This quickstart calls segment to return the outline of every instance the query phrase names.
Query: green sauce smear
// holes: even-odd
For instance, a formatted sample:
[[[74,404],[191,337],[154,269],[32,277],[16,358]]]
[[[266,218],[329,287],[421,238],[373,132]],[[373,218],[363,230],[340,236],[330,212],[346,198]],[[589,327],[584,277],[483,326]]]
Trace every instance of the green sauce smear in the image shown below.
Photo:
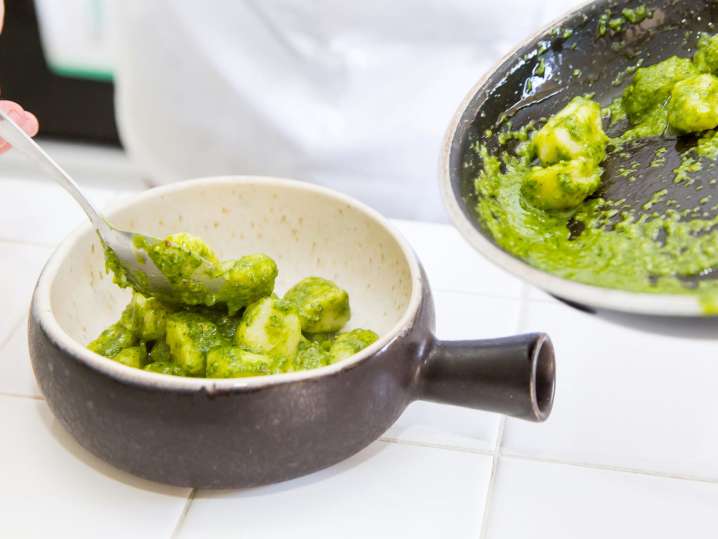
[[[474,184],[479,199],[475,208],[482,223],[499,246],[535,267],[567,279],[598,286],[636,292],[696,294],[705,314],[718,314],[718,281],[709,277],[718,267],[718,216],[710,217],[704,206],[681,211],[675,201],[667,200],[667,190],[659,189],[638,209],[596,196],[586,168],[570,165],[580,160],[590,160],[599,172],[605,151],[625,158],[630,155],[630,143],[643,138],[675,134],[700,133],[696,147],[683,154],[681,163],[674,171],[674,181],[687,188],[696,182],[692,174],[702,169],[705,161],[718,159],[718,77],[718,36],[701,36],[694,59],[673,57],[651,66],[637,68],[624,94],[601,112],[611,126],[627,118],[629,126],[621,135],[603,143],[595,130],[595,120],[585,97],[576,98],[561,112],[550,118],[539,130],[532,123],[516,133],[499,133],[500,151],[492,155],[483,143],[475,146],[484,166]],[[625,23],[635,24],[649,15],[649,10],[622,14]],[[636,163],[622,168],[615,177],[635,182]],[[664,167],[666,148],[658,149],[650,167]],[[612,30],[611,19],[607,14],[598,34]],[[574,124],[561,120],[563,111],[573,107],[568,116]],[[545,180],[557,166],[561,174]],[[659,213],[653,208],[662,203],[666,209]],[[709,197],[700,198],[701,206],[708,204]]]

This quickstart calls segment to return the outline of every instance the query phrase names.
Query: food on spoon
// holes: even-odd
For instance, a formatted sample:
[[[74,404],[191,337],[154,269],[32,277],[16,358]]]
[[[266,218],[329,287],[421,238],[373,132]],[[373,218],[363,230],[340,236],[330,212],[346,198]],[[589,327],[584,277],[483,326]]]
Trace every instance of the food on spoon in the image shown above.
[[[175,233],[167,236],[164,240],[151,244],[142,246],[158,268],[168,279],[172,283],[181,283],[185,280],[191,278],[196,270],[206,262],[213,268],[219,268],[220,261],[212,249],[198,237],[185,233]]]
[[[318,277],[306,277],[290,288],[282,300],[273,293],[278,268],[271,258],[263,254],[248,255],[239,259],[221,262],[202,240],[188,234],[174,234],[162,241],[148,246],[145,251],[176,287],[176,302],[170,305],[136,291],[117,322],[106,329],[87,347],[95,352],[129,366],[167,375],[216,378],[248,377],[318,368],[351,356],[375,341],[379,336],[368,330],[356,330],[336,335],[349,321],[351,312],[348,293],[332,281]],[[226,282],[215,297],[209,297],[206,290],[198,289],[192,275],[200,268],[205,268],[209,259],[213,271]]]
[[[551,165],[558,162],[581,158],[586,158],[598,163],[604,159],[608,138],[602,129],[601,110],[599,104],[585,97],[575,97],[563,109],[549,119],[543,127],[536,132],[533,142],[537,156],[543,165]]]
[[[139,237],[135,237],[135,247],[148,256],[172,286],[172,295],[176,302],[184,305],[226,306],[230,315],[272,292],[278,271],[275,262],[269,257],[263,254],[248,255],[239,259],[221,262],[213,250],[198,237],[185,233],[178,233],[167,236],[164,240],[150,243]],[[122,287],[133,286],[133,280],[127,278],[126,270],[121,266],[111,251],[107,255],[107,269],[115,273],[115,283]],[[207,279],[219,282],[218,289],[209,289],[203,283]],[[147,295],[152,292],[141,286],[138,291]]]
[[[602,169],[595,164],[590,158],[580,158],[569,161],[563,161],[547,167],[534,166],[528,173],[522,185],[522,192],[525,197],[538,207],[551,210],[558,210],[569,209],[577,206],[596,190],[600,186]]]
[[[333,282],[319,277],[309,277],[302,280],[285,293],[284,299],[296,307],[300,316],[302,331],[306,333],[326,333],[340,330],[351,317],[348,294]]]
[[[703,74],[685,79],[675,84],[672,90],[671,97],[668,108],[668,121],[671,126],[682,132],[698,132],[712,129],[718,126],[718,77],[710,74]]]

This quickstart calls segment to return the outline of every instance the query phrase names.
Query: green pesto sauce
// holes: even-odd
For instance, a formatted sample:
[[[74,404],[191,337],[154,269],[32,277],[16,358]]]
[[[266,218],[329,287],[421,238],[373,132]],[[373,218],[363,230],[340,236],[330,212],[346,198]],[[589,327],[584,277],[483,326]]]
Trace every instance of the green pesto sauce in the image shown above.
[[[713,290],[707,290],[699,296],[699,303],[704,314],[712,316],[718,316],[718,291]]]
[[[705,314],[718,314],[718,282],[710,279],[690,279],[718,270],[718,217],[712,216],[700,207],[679,211],[665,189],[657,190],[639,210],[628,209],[619,202],[590,197],[573,207],[562,209],[544,209],[525,193],[537,167],[536,128],[532,125],[515,133],[501,133],[497,139],[502,150],[492,155],[483,144],[476,145],[484,167],[474,185],[479,198],[476,209],[481,221],[498,245],[533,266],[561,277],[592,285],[638,292],[697,294]],[[673,110],[682,126],[702,126],[713,121],[705,112],[714,98],[712,84],[701,73],[718,73],[718,39],[702,36],[694,60],[674,57],[655,65],[636,69],[632,80],[623,94],[601,112],[611,127],[626,119],[628,126],[622,134],[609,142],[609,152],[624,158],[631,157],[623,148],[627,142],[646,137],[663,136],[667,131],[682,132],[669,124],[669,111]],[[680,165],[673,170],[674,181],[687,188],[696,181],[692,174],[702,169],[705,161],[718,159],[718,129],[700,133],[696,147],[683,154]],[[619,169],[617,176],[634,182],[639,164],[635,161]],[[693,107],[691,84],[704,94],[700,105],[705,111],[692,119],[699,106]],[[650,167],[664,167],[666,148],[658,148]],[[660,203],[669,208],[658,214],[653,207]],[[609,16],[604,21],[607,33],[611,29]],[[637,18],[623,14],[625,21],[631,23]],[[701,206],[707,205],[710,196],[699,200]],[[509,150],[506,141],[518,141]],[[679,82],[679,92],[672,93]],[[672,94],[679,96],[671,103]]]
[[[712,230],[718,223],[718,219],[682,221],[678,211],[669,210],[662,217],[618,211],[611,202],[599,198],[589,199],[576,208],[562,211],[540,209],[528,202],[521,194],[522,181],[532,165],[525,157],[508,155],[501,159],[491,155],[482,147],[481,155],[486,167],[475,183],[480,197],[476,210],[497,244],[536,267],[564,278],[590,284],[639,292],[684,293],[690,292],[681,276],[697,275],[718,266],[718,231]],[[709,289],[717,285],[702,281],[697,290]],[[572,237],[570,225],[584,229],[576,237]],[[658,201],[654,199],[647,209]]]
[[[660,168],[664,166],[666,162],[665,154],[667,153],[668,149],[665,147],[661,147],[656,150],[655,155],[653,159],[650,164],[650,167],[655,168]]]
[[[600,38],[608,33],[614,34],[622,31],[627,24],[639,24],[652,15],[651,11],[645,4],[634,8],[623,8],[616,17],[609,8],[599,16],[597,28],[597,33]]]
[[[696,152],[698,156],[706,158],[710,160],[716,160],[718,157],[718,138],[716,131],[711,131],[703,135],[698,141],[696,148]]]

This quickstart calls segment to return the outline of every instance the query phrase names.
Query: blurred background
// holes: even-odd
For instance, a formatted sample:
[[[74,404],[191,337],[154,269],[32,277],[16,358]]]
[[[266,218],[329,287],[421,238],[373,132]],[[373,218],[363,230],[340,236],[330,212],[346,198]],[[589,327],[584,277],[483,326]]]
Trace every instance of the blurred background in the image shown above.
[[[8,0],[0,46],[0,90],[3,98],[16,101],[40,118],[40,136],[77,144],[121,147],[151,185],[201,176],[224,174],[257,174],[290,177],[326,185],[352,195],[391,217],[444,222],[445,218],[435,178],[443,133],[464,95],[499,58],[528,36],[578,3],[574,0],[408,0],[355,2],[282,0],[152,0]]]

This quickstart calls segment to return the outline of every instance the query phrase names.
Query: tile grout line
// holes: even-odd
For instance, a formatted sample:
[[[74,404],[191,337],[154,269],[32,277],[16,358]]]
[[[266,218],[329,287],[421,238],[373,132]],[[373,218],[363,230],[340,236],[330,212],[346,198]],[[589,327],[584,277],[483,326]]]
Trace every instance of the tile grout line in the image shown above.
[[[492,456],[496,453],[494,449],[486,449],[456,446],[435,443],[410,440],[403,440],[399,438],[388,436],[382,436],[376,440],[383,442],[409,446],[420,447],[458,452],[477,454],[487,456]]]
[[[495,489],[496,476],[500,455],[500,449],[503,438],[506,417],[502,415],[497,430],[497,435],[494,447],[489,482],[487,486],[486,497],[483,510],[479,538],[484,539],[487,537],[490,512],[492,505],[493,496]]]
[[[460,289],[446,288],[439,286],[432,286],[431,288],[433,292],[476,296],[494,299],[501,299],[509,301],[520,301],[522,296],[495,293],[472,290]]]
[[[4,349],[8,344],[11,340],[15,333],[17,331],[21,328],[26,317],[26,315],[22,315],[24,316],[19,317],[18,321],[12,325],[10,330],[4,338],[0,342],[0,351],[4,350]]]
[[[516,460],[546,464],[555,464],[595,470],[607,471],[617,473],[625,473],[642,476],[696,482],[711,484],[718,484],[718,478],[714,479],[703,477],[684,474],[678,474],[653,470],[625,467],[615,465],[564,460],[555,458],[535,456],[504,450],[501,457]]]
[[[191,505],[195,497],[197,489],[191,488],[184,505],[182,511],[179,516],[176,524],[170,537],[170,539],[175,539],[180,536],[178,535],[185,521]]]
[[[525,299],[522,294],[515,296],[500,294],[495,294],[488,292],[460,289],[453,289],[436,286],[432,286],[432,291],[435,293],[443,293],[474,296],[495,299],[518,302],[525,301],[532,303],[553,304],[557,301],[549,297],[545,298],[532,298],[528,296]]]
[[[502,415],[498,426],[490,477],[484,507],[481,524],[480,539],[486,539],[488,534],[490,515],[494,496],[497,471],[501,459],[504,434],[507,420],[506,416]],[[525,331],[527,326],[527,315],[530,291],[528,287],[525,283],[521,283],[519,298],[519,311],[516,326],[517,333],[521,333]]]
[[[24,314],[12,328],[6,337],[0,343],[0,352],[2,352],[7,345],[12,339],[16,332],[23,326],[26,317]],[[17,393],[2,391],[0,389],[0,397],[15,398],[30,399],[44,401],[44,397],[40,395],[36,395]]]
[[[404,445],[468,453],[527,461],[546,464],[555,464],[623,473],[628,473],[647,476],[699,482],[713,484],[718,484],[718,478],[712,479],[698,476],[686,475],[647,469],[624,467],[607,464],[563,460],[559,458],[541,457],[512,451],[499,447],[503,442],[506,421],[506,417],[501,416],[497,432],[497,442],[494,449],[484,449],[404,440],[392,437],[381,437],[377,440],[384,443],[393,443],[399,445]]]
[[[520,305],[519,316],[517,322],[517,330],[519,333],[527,330],[528,324],[528,306],[533,300],[530,296],[530,291],[529,287],[526,283],[522,283],[519,296]],[[547,299],[542,301],[548,301]]]
[[[46,242],[31,240],[24,240],[12,238],[2,237],[0,235],[0,244],[5,244],[17,246],[17,245],[21,245],[33,247],[53,248],[57,246],[58,242]]]
[[[497,436],[493,452],[496,457],[501,456],[502,446],[506,422],[506,416],[502,415],[500,417],[499,424],[497,428]]]

